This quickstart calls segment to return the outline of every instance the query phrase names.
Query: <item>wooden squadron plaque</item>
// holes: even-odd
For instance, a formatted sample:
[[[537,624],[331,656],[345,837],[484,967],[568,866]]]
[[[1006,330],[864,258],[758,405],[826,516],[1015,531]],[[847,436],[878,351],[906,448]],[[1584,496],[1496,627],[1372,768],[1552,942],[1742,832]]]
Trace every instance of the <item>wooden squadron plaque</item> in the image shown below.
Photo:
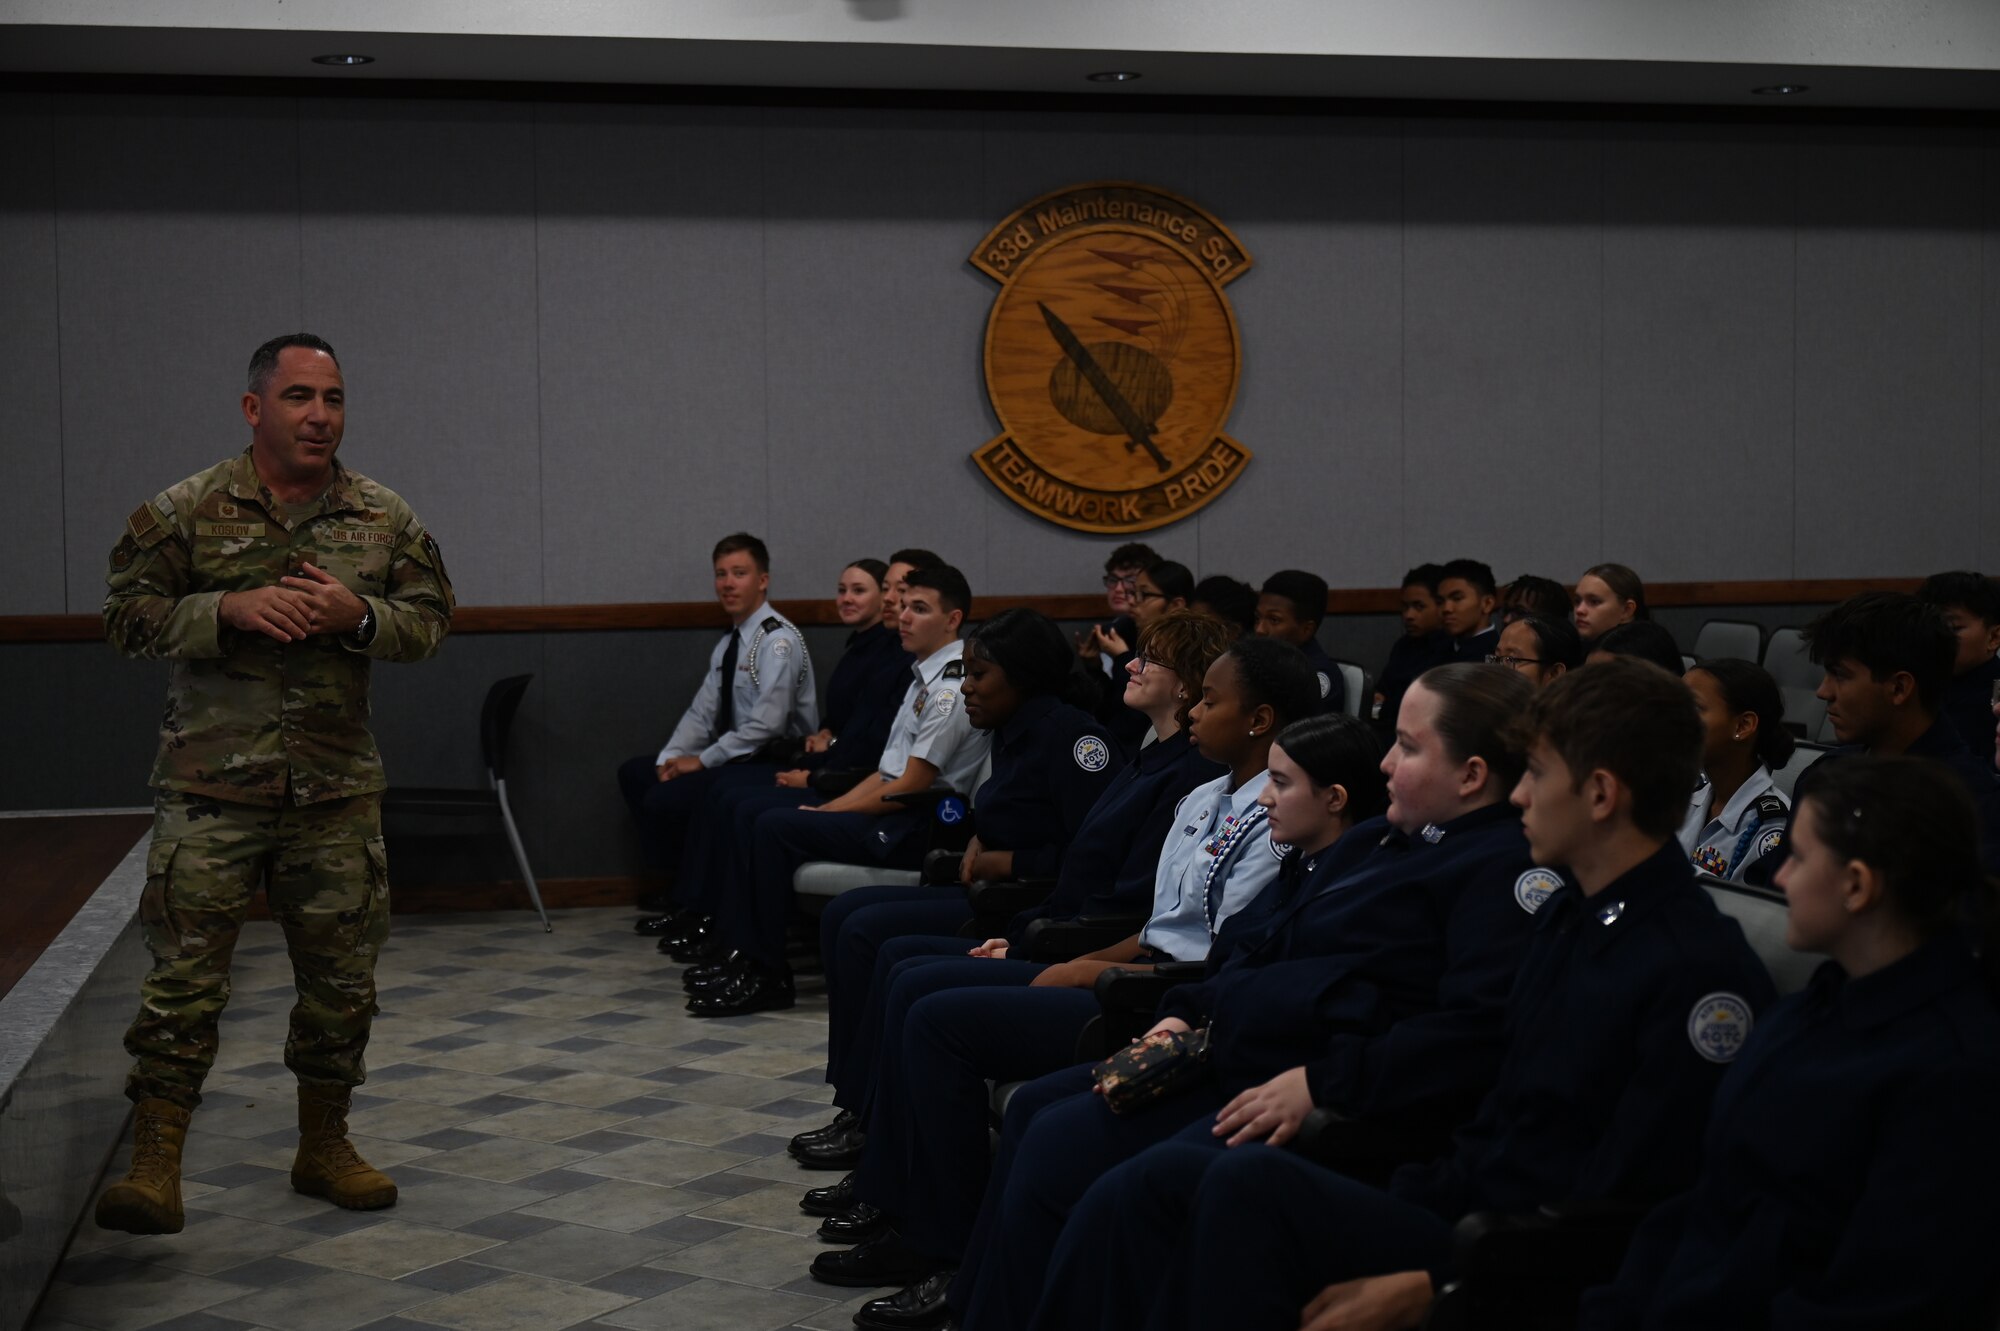
[[[977,465],[1013,502],[1050,521],[1085,532],[1124,533],[1151,530],[1184,518],[1212,501],[1240,475],[1250,460],[1250,451],[1223,433],[1240,378],[1241,347],[1232,307],[1222,288],[1248,268],[1252,260],[1232,234],[1208,212],[1168,192],[1130,183],[1098,183],[1061,189],[1027,204],[985,236],[970,261],[1002,285],[989,317],[983,354],[987,391],[1004,432],[972,454]]]

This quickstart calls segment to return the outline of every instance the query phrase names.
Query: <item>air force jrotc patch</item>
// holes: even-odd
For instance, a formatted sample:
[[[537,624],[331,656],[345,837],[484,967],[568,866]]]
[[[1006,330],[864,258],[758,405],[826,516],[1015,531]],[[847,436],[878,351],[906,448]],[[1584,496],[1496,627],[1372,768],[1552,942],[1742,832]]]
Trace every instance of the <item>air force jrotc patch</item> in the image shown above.
[[[1785,833],[1785,828],[1772,828],[1760,834],[1755,847],[1755,854],[1760,857],[1768,854],[1775,850],[1783,841]]]
[[[1707,994],[1695,1004],[1688,1019],[1688,1034],[1695,1051],[1710,1062],[1728,1063],[1734,1060],[1748,1038],[1754,1021],[1751,1011],[1741,997],[1725,992]]]
[[[1516,901],[1527,913],[1534,914],[1562,884],[1560,877],[1548,869],[1538,867],[1530,869],[1518,878],[1514,890]]]
[[[1086,772],[1098,772],[1104,770],[1110,761],[1110,750],[1104,740],[1096,736],[1086,735],[1078,740],[1073,748],[1073,758],[1077,766]]]
[[[1318,682],[1321,698],[1323,699],[1329,696],[1331,689],[1331,678],[1325,671],[1315,671]]]
[[[1281,861],[1295,848],[1289,843],[1271,840],[1267,842],[1274,858]]]

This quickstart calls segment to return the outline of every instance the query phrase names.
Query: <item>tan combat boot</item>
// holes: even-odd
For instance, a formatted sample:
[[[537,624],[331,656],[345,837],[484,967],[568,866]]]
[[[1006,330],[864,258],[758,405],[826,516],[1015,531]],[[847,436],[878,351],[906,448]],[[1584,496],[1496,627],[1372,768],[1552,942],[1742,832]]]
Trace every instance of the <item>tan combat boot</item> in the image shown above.
[[[95,1220],[101,1228],[143,1235],[180,1233],[184,1226],[180,1183],[181,1157],[190,1119],[189,1111],[159,1097],[140,1100],[135,1110],[135,1142],[131,1164],[125,1179],[108,1187],[97,1202]]]
[[[349,1089],[343,1086],[299,1084],[300,1145],[291,1170],[291,1186],[300,1193],[321,1197],[345,1209],[372,1210],[392,1206],[398,1197],[395,1182],[362,1159],[347,1138],[346,1118],[350,1097]]]

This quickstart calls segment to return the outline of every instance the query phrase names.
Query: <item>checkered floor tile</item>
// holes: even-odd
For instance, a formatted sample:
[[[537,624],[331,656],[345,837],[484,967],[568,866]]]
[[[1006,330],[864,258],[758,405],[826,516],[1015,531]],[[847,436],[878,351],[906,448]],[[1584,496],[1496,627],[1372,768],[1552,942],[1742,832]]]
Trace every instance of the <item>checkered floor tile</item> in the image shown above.
[[[97,1230],[86,1217],[32,1326],[35,1331],[236,1331],[552,1331],[577,1326],[643,1331],[801,1327],[845,1331],[856,1306],[881,1292],[834,1289],[803,1278],[820,1245],[796,1204],[803,1189],[833,1181],[795,1168],[783,1150],[790,1135],[832,1117],[820,1072],[827,1039],[823,998],[808,991],[794,1011],[704,1022],[684,1015],[677,971],[632,931],[628,911],[559,911],[552,935],[518,915],[400,917],[378,970],[381,1006],[351,1124],[361,1152],[397,1178],[402,1197],[389,1211],[349,1214],[291,1192],[287,1174],[296,1139],[294,1082],[280,1061],[291,992],[289,965],[275,925],[248,925],[236,954],[233,1004],[223,1020],[222,1052],[193,1121],[185,1161],[186,1229],[178,1236],[137,1238]],[[106,1173],[121,1176],[128,1160],[122,1150]]]

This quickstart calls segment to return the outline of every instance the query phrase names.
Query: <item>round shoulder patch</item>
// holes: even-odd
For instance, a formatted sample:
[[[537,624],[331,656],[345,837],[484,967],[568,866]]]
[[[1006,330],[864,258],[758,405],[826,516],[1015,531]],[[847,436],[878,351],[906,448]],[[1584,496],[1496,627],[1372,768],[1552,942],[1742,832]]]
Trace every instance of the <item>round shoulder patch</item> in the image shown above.
[[[1759,835],[1754,850],[1755,855],[1762,856],[1773,852],[1784,840],[1785,830],[1782,826],[1765,830]]]
[[[1522,909],[1531,914],[1536,913],[1549,897],[1563,885],[1560,876],[1547,868],[1535,867],[1525,872],[1517,879],[1514,889],[1515,899]]]
[[[1073,759],[1079,768],[1088,772],[1096,772],[1104,770],[1110,762],[1110,750],[1104,740],[1094,735],[1087,735],[1077,740],[1073,748]]]
[[[792,650],[791,638],[781,636],[776,638],[772,649],[774,656],[781,659],[789,656]]]
[[[1281,861],[1294,849],[1291,843],[1287,843],[1270,840],[1268,844],[1275,858]]]
[[[928,705],[935,709],[932,713],[934,717],[941,719],[950,715],[956,695],[955,691],[947,689],[938,692],[930,696]]]
[[[1732,1062],[1748,1039],[1753,1023],[1752,1011],[1739,996],[1726,992],[1715,992],[1702,997],[1693,1007],[1688,1018],[1688,1035],[1695,1050],[1703,1058],[1716,1063]]]
[[[1320,671],[1315,673],[1319,684],[1320,695],[1323,699],[1330,695],[1331,687],[1331,678],[1326,672]]]

